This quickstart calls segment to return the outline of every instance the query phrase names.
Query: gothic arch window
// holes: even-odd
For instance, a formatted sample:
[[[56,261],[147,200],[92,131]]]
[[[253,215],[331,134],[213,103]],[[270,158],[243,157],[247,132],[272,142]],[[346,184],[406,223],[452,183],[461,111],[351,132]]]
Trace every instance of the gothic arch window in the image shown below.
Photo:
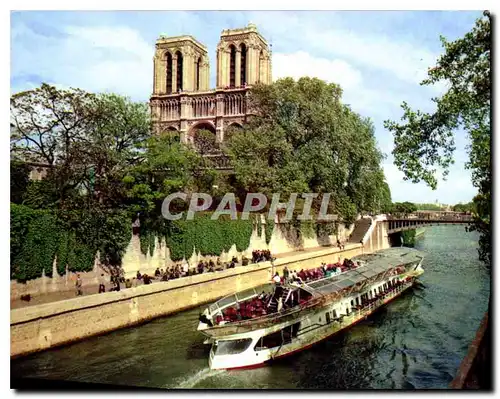
[[[171,94],[172,92],[172,56],[170,52],[166,52],[166,90],[167,94]]]
[[[235,77],[236,73],[236,47],[232,44],[229,49],[230,49],[230,87],[233,88],[236,86]]]
[[[200,76],[201,64],[202,62],[201,57],[199,57],[196,62],[195,69],[195,90],[198,91],[200,90]]]
[[[176,87],[177,91],[182,91],[183,73],[183,57],[181,52],[177,50],[176,54],[177,60],[177,78]]]
[[[243,42],[240,47],[241,51],[241,60],[240,79],[239,86],[244,86],[247,81],[247,71],[246,64],[247,48],[246,46]]]

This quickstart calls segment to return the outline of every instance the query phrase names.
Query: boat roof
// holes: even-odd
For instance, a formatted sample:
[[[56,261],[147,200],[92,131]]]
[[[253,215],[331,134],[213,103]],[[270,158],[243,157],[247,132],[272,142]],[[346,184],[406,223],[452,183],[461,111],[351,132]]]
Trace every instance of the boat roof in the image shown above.
[[[302,287],[314,294],[327,295],[340,291],[370,278],[381,274],[392,268],[420,261],[424,256],[423,252],[410,248],[401,247],[399,248],[393,248],[377,251],[373,253],[356,256],[350,259],[359,265],[358,267],[338,275],[333,276],[303,284]]]

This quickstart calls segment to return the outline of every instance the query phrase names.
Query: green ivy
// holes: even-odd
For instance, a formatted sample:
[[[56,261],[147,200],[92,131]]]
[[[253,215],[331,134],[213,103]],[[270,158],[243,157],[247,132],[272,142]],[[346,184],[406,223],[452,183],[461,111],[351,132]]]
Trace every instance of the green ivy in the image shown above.
[[[266,220],[265,229],[266,244],[269,244],[271,239],[275,224],[275,222],[274,221]]]
[[[315,234],[315,228],[314,223],[313,221],[305,220],[307,221],[302,221],[300,224],[300,231],[303,237],[306,238],[314,238]]]
[[[261,237],[262,233],[262,221],[260,215],[261,214],[258,214],[256,219],[257,221],[257,234],[259,238]]]
[[[170,221],[166,222],[166,228],[165,233],[166,243],[169,247],[172,260],[177,261],[185,257],[188,258],[192,255],[194,248],[205,256],[211,255],[214,256],[220,255],[223,251],[228,251],[234,243],[237,250],[242,251],[248,248],[250,241],[253,227],[252,220],[231,220],[224,215],[217,220],[210,220],[211,214],[197,214],[193,220],[186,220]]]
[[[322,223],[317,223],[316,226],[316,234],[318,238],[336,234],[338,230],[338,225],[334,222],[324,222]]]
[[[149,249],[149,245],[150,241],[149,237],[151,233],[147,231],[141,231],[139,235],[140,244],[140,248],[141,252],[145,255],[147,255]]]
[[[64,275],[67,267],[70,272],[85,272],[93,269],[96,252],[100,252],[102,261],[113,266],[119,264],[131,237],[131,227],[130,220],[126,213],[119,211],[104,213],[85,211],[65,211],[36,210],[24,205],[11,204],[11,229],[10,233],[11,249],[11,278],[21,281],[25,281],[41,277],[43,273],[47,276],[52,276],[54,258],[56,260],[57,274]]]

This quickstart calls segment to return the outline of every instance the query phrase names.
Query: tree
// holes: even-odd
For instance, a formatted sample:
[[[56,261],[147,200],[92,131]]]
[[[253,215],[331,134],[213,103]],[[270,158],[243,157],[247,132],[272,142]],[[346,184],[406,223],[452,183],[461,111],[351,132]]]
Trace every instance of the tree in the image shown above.
[[[11,161],[10,164],[10,202],[18,204],[22,203],[23,197],[25,193],[29,183],[29,176],[30,168],[27,164],[19,162]]]
[[[453,206],[452,209],[454,212],[471,213],[476,213],[475,205],[473,201],[470,202],[465,204],[460,203]]]
[[[491,232],[490,228],[491,206],[491,151],[490,147],[491,135],[490,119],[491,95],[491,15],[485,11],[482,17],[476,20],[475,27],[463,37],[451,43],[441,36],[444,53],[439,58],[435,67],[429,69],[427,78],[421,85],[430,85],[440,81],[448,82],[449,87],[445,94],[438,98],[432,99],[436,106],[436,110],[430,114],[412,110],[406,102],[401,105],[404,111],[401,124],[391,121],[385,121],[385,127],[393,133],[395,142],[394,161],[398,168],[405,173],[406,178],[414,182],[424,181],[434,189],[437,184],[437,168],[442,169],[444,177],[448,174],[449,166],[453,163],[454,141],[454,131],[461,126],[468,134],[470,139],[468,168],[472,171],[472,183],[478,190],[478,194],[473,201],[477,210],[471,230],[477,230],[480,234],[479,256],[486,264],[491,264]]]
[[[397,213],[401,213],[406,214],[413,213],[417,211],[417,206],[410,202],[406,201],[402,203],[398,202],[394,203],[392,208],[392,212]]]
[[[340,102],[342,91],[338,85],[327,83],[318,79],[304,77],[296,81],[291,78],[281,79],[270,85],[257,85],[251,90],[250,105],[256,114],[243,129],[234,131],[224,146],[224,150],[230,157],[235,170],[236,184],[246,192],[279,193],[286,199],[289,194],[311,192],[321,194],[313,204],[313,208],[319,208],[322,193],[335,192],[335,198],[331,198],[332,210],[345,219],[362,211],[375,211],[381,200],[384,175],[380,165],[383,156],[376,147],[373,125],[369,119],[362,118]]]

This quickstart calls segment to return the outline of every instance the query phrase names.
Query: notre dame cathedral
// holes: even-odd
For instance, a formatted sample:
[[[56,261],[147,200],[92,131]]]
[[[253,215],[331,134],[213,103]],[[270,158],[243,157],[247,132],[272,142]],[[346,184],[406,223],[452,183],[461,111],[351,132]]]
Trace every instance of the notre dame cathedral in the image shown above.
[[[267,42],[258,32],[254,24],[249,24],[246,28],[223,30],[217,48],[217,59],[216,89],[210,89],[210,68],[207,48],[191,36],[166,37],[162,36],[157,40],[154,61],[154,74],[153,91],[150,102],[154,130],[157,135],[177,131],[182,142],[194,144],[197,131],[201,129],[213,132],[215,136],[215,141],[221,143],[224,139],[224,132],[230,126],[242,126],[250,112],[247,105],[248,91],[255,83],[271,84],[271,53]]]

